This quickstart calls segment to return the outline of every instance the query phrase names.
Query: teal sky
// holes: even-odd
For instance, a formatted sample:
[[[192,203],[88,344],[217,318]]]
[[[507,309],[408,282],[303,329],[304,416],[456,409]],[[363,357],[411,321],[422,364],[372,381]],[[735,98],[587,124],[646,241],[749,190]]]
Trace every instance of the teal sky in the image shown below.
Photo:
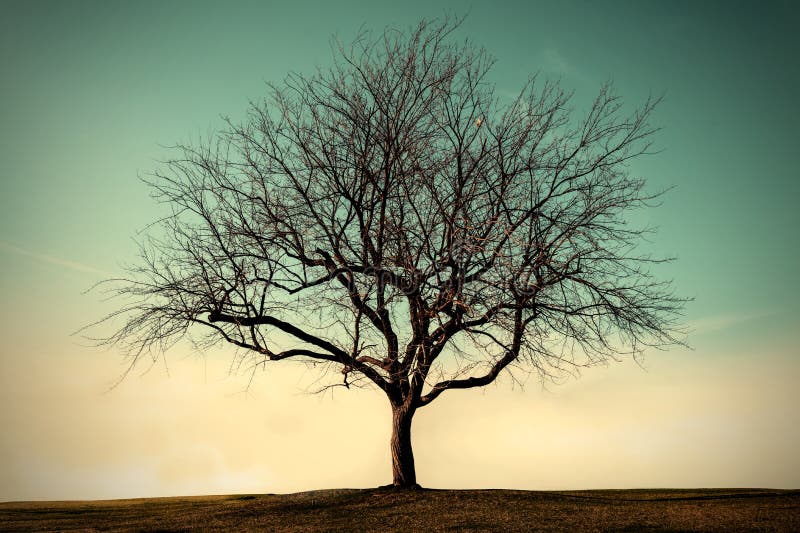
[[[133,378],[109,394],[102,394],[121,369],[116,354],[86,348],[68,334],[111,308],[97,296],[80,292],[135,258],[133,236],[159,213],[138,177],[155,169],[170,144],[207,135],[222,124],[220,116],[243,117],[249,100],[263,96],[266,81],[280,81],[289,71],[308,72],[331,61],[330,38],[335,33],[347,42],[360,28],[407,27],[421,19],[465,12],[467,3],[427,1],[395,2],[4,2],[0,28],[0,333],[0,425],[0,499],[164,494],[257,488],[259,480],[188,482],[178,473],[135,481],[130,491],[114,489],[114,472],[147,472],[144,458],[168,453],[143,446],[100,461],[90,482],[70,484],[75,475],[92,469],[80,452],[77,429],[113,443],[122,426],[145,428],[161,423],[148,393],[176,389],[206,406],[216,400],[240,412],[272,414],[300,408],[308,428],[318,416],[337,417],[339,401],[302,398],[291,392],[269,406],[207,386],[211,366],[194,382],[198,363],[175,357],[188,370]],[[630,476],[626,486],[719,485],[800,486],[800,466],[791,450],[800,447],[795,383],[800,376],[800,238],[800,180],[797,163],[800,82],[799,9],[795,2],[475,2],[459,32],[498,58],[492,77],[501,93],[514,93],[531,72],[562,80],[580,110],[608,78],[632,107],[652,94],[666,95],[655,116],[659,154],[634,162],[633,171],[646,175],[653,190],[673,186],[661,207],[641,215],[661,228],[650,247],[679,260],[663,269],[681,294],[695,299],[686,310],[693,349],[650,354],[647,373],[612,367],[545,394],[534,382],[519,396],[496,389],[483,405],[480,393],[465,400],[477,410],[506,405],[552,406],[551,419],[559,419],[559,394],[591,404],[627,405],[631,400],[674,403],[669,420],[682,424],[711,404],[721,429],[707,437],[708,447],[737,441],[726,478],[724,464],[707,471],[677,456],[655,455],[641,461],[669,465],[674,474]],[[439,467],[422,449],[437,449],[431,435],[456,434],[464,428],[445,429],[445,417],[414,422],[421,483],[442,486],[500,486],[530,488],[612,486],[598,470],[563,481],[506,473],[463,478]],[[336,471],[321,463],[305,484],[274,474],[265,486],[277,491],[337,485]],[[246,378],[224,376],[230,353],[208,356],[222,363],[215,378],[236,390]],[[623,413],[603,427],[636,428],[640,413]],[[382,484],[388,473],[365,469],[364,477],[338,484]],[[223,458],[243,453],[218,442],[203,449]],[[383,426],[377,428],[375,461],[384,461]],[[253,462],[240,467],[258,473],[275,465]],[[53,421],[52,404],[73,407]],[[648,438],[658,441],[665,427],[653,424]],[[111,404],[120,411],[118,417],[96,415]],[[507,442],[524,441],[508,424]],[[68,443],[58,454],[45,443]],[[46,464],[51,474],[28,474]],[[384,424],[385,412],[379,411],[373,423]],[[541,430],[560,431],[557,421]],[[267,427],[259,438],[274,438]]]

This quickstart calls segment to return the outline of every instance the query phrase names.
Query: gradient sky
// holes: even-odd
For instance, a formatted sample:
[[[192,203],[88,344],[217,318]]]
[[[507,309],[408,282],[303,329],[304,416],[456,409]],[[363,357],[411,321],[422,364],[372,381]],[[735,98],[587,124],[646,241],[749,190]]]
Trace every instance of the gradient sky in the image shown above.
[[[388,402],[375,391],[339,391],[323,396],[306,394],[319,376],[302,366],[280,363],[257,375],[245,395],[248,374],[230,371],[231,350],[198,355],[179,348],[148,372],[137,372],[108,392],[124,368],[118,352],[91,348],[70,333],[114,308],[98,294],[81,292],[135,259],[134,236],[159,212],[138,177],[155,169],[170,144],[206,135],[221,125],[221,115],[243,118],[248,101],[264,95],[265,81],[279,81],[291,70],[307,73],[330,62],[330,36],[351,39],[360,27],[411,26],[420,19],[465,12],[462,2],[194,2],[3,2],[0,31],[0,500],[97,498],[243,492],[286,492],[319,488],[373,486],[390,481]],[[800,487],[800,427],[798,381],[800,377],[800,220],[797,151],[800,10],[795,2],[475,2],[459,32],[498,58],[492,77],[500,91],[514,92],[536,70],[575,91],[579,110],[609,78],[632,106],[654,93],[667,95],[656,116],[660,154],[636,161],[632,169],[647,176],[653,190],[675,185],[660,208],[640,215],[660,228],[651,248],[679,260],[663,270],[682,294],[696,299],[685,310],[692,348],[650,353],[642,369],[630,361],[584,372],[580,378],[544,388],[532,378],[523,390],[504,380],[483,390],[448,392],[414,419],[414,440],[418,479],[423,486],[546,489],[661,487]]]

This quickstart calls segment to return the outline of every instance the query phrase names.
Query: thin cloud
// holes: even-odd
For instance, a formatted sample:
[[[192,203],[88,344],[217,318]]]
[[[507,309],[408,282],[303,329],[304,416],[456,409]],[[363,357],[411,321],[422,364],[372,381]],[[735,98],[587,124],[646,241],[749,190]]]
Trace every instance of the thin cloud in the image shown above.
[[[714,315],[701,318],[691,322],[689,325],[693,333],[706,333],[722,331],[746,322],[763,318],[776,314],[777,312],[773,310],[764,310],[748,313],[734,313]]]
[[[546,71],[552,72],[564,75],[573,75],[577,74],[577,70],[570,64],[560,51],[554,48],[546,48],[540,53],[540,57],[543,67]]]
[[[567,58],[559,49],[552,47],[543,48],[537,55],[538,67],[543,73],[562,79],[570,80],[573,83],[594,85],[592,77]]]
[[[4,241],[0,241],[0,249],[31,258],[43,263],[56,265],[76,271],[81,272],[95,274],[99,274],[104,276],[111,277],[110,273],[85,264],[54,256],[43,254],[22,248]]]

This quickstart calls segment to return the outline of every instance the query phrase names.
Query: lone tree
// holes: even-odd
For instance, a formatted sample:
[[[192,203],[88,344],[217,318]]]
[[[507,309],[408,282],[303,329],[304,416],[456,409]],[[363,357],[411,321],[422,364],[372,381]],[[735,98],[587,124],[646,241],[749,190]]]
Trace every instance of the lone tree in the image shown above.
[[[531,79],[515,98],[500,98],[486,79],[493,62],[483,49],[452,41],[457,22],[421,23],[410,32],[363,33],[350,45],[335,44],[332,67],[308,76],[293,74],[252,107],[243,123],[228,120],[226,129],[205,142],[177,147],[179,155],[148,179],[156,197],[171,206],[171,215],[158,222],[141,245],[141,261],[113,290],[128,301],[106,319],[122,320],[106,342],[123,346],[134,363],[186,336],[206,347],[226,341],[252,356],[256,366],[283,359],[322,363],[340,385],[373,384],[387,395],[393,413],[391,443],[393,486],[416,486],[410,427],[415,412],[449,390],[484,386],[515,367],[546,379],[572,369],[680,342],[676,320],[684,302],[648,270],[658,260],[636,251],[647,229],[629,225],[628,214],[659,196],[644,192],[644,179],[632,176],[626,163],[649,150],[654,129],[648,123],[656,98],[628,115],[610,86],[603,86],[589,111],[577,119],[569,108],[570,96],[556,84]]]

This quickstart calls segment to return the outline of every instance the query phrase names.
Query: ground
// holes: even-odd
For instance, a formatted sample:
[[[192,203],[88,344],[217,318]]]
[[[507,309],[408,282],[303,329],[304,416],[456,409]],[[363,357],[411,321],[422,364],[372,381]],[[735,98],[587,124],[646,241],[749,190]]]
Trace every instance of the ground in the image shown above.
[[[209,496],[96,501],[0,503],[0,531],[58,530],[103,531],[261,530],[288,532],[312,531],[682,531],[800,531],[800,490],[738,489],[584,491],[553,492],[496,490],[431,490],[399,491],[388,489],[339,489],[288,494]]]

